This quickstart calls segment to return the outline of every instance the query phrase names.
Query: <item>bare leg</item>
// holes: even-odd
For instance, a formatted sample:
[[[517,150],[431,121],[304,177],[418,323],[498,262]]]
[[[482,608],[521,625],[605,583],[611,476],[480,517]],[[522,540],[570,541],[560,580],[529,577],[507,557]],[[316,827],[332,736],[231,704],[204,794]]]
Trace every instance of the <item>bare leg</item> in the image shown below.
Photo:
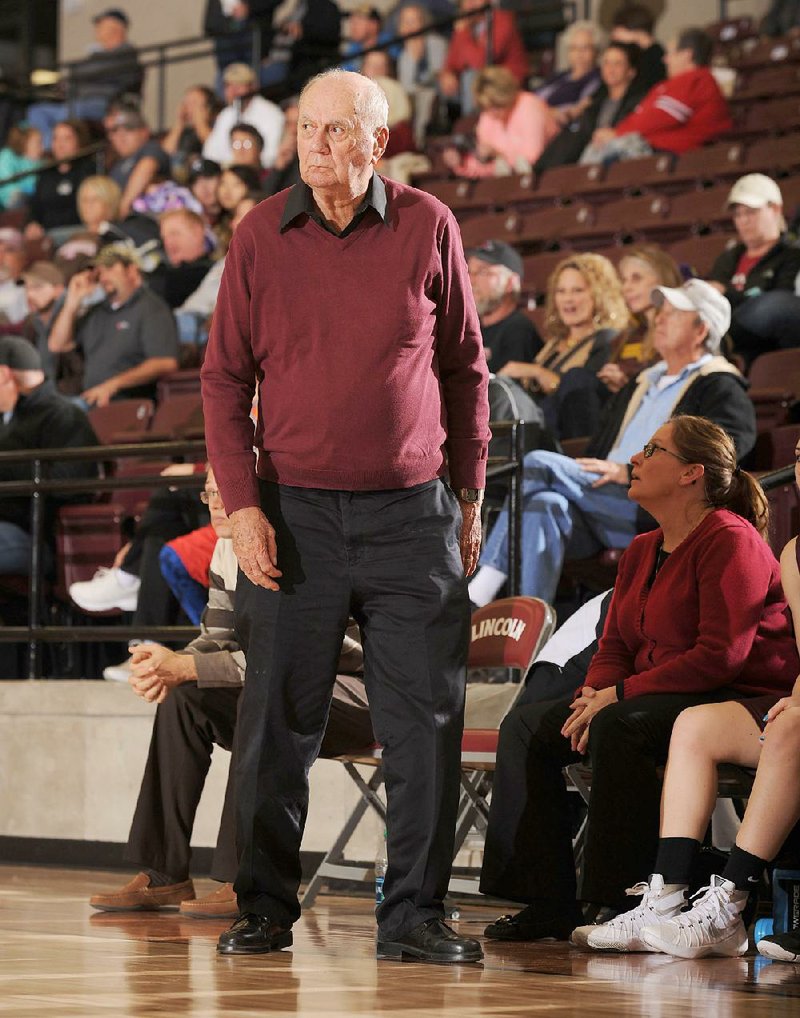
[[[774,859],[792,828],[800,816],[800,783],[795,779],[800,761],[800,704],[792,702],[768,725],[755,780],[743,822],[735,843],[747,852],[766,860]]]
[[[661,838],[689,838],[702,842],[717,796],[717,767],[721,762],[750,767],[757,766],[762,744],[759,740],[761,732],[753,717],[740,703],[726,702],[691,707],[681,713],[673,727],[663,789],[661,812]]]

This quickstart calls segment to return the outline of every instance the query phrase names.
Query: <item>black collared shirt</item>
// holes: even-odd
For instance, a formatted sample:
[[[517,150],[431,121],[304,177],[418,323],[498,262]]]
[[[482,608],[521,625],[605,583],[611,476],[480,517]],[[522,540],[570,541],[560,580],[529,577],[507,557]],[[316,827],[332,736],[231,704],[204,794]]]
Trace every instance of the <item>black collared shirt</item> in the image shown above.
[[[344,238],[352,232],[370,208],[374,209],[383,221],[387,224],[387,198],[384,182],[378,174],[373,174],[363,200],[356,210],[352,220],[341,232],[337,232],[323,217],[314,201],[311,188],[301,180],[292,187],[285,206],[279,228],[282,233],[301,215],[305,215],[333,235]]]

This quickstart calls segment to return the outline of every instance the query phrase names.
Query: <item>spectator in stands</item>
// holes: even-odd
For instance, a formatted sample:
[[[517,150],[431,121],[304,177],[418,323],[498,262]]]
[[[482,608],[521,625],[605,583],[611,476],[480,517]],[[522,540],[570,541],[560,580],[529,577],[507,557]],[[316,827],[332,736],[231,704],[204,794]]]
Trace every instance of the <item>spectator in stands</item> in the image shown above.
[[[795,295],[796,282],[800,269],[800,248],[787,238],[782,196],[778,184],[768,176],[756,173],[743,176],[734,185],[727,199],[739,242],[719,255],[710,271],[709,282],[725,295],[733,309],[731,333],[735,351],[743,356],[748,364],[761,353],[781,347],[800,346],[800,297]]]
[[[360,5],[352,10],[347,21],[347,40],[343,47],[343,58],[340,66],[345,70],[361,72],[364,54],[368,51],[391,38],[391,33],[383,31],[381,15],[377,8],[369,5]]]
[[[288,3],[280,4],[274,10],[269,52],[261,62],[260,79],[262,87],[280,84],[287,90],[299,88],[314,74],[326,67],[336,64],[339,53],[341,12],[334,0],[316,0],[312,2],[292,0]]]
[[[198,287],[211,268],[213,263],[208,254],[205,225],[200,215],[188,209],[176,209],[162,214],[159,221],[161,238],[166,258],[163,274],[163,297],[170,308],[178,308]]]
[[[11,227],[0,227],[0,326],[18,326],[24,319],[28,312],[27,300],[23,291],[17,283],[26,261],[23,236],[20,231]]]
[[[776,561],[766,542],[769,503],[755,480],[737,468],[735,444],[721,428],[699,417],[677,416],[663,424],[631,459],[631,499],[655,516],[660,528],[636,539],[622,557],[604,633],[582,688],[566,700],[514,710],[502,725],[481,882],[482,892],[529,903],[523,911],[490,924],[485,935],[502,940],[566,939],[581,917],[577,904],[568,794],[562,768],[588,754],[593,769],[582,872],[582,900],[614,910],[625,907],[625,888],[651,864],[658,830],[660,784],[657,768],[665,759],[673,724],[686,707],[721,701],[740,701],[745,709],[757,709],[765,694],[776,698],[790,688],[799,664]],[[580,927],[572,932],[573,943],[584,945],[592,928]]]
[[[761,23],[760,30],[762,34],[775,37],[796,33],[800,25],[800,4],[795,0],[772,0],[770,6]]]
[[[183,175],[194,157],[201,155],[203,147],[211,132],[219,109],[218,102],[213,90],[204,85],[193,85],[186,90],[179,104],[173,124],[161,141],[161,147],[170,156],[173,173],[179,175],[181,180],[185,179]]]
[[[218,163],[198,157],[189,165],[188,185],[192,193],[201,204],[206,225],[213,227],[216,223],[221,211],[218,200],[217,193],[221,169]]]
[[[730,323],[730,306],[723,296],[703,281],[693,279],[679,288],[658,287],[653,299],[659,310],[654,337],[655,349],[664,360],[644,371],[607,402],[583,458],[576,459],[545,452],[532,452],[525,457],[522,550],[522,593],[553,601],[564,558],[586,558],[605,548],[625,548],[639,531],[653,525],[639,515],[636,505],[627,498],[630,456],[674,413],[702,415],[724,427],[734,439],[739,457],[746,455],[756,442],[755,410],[747,396],[745,379],[718,351]],[[504,510],[489,535],[481,559],[482,566],[469,584],[472,603],[483,605],[493,599],[506,581],[508,516]]]
[[[83,371],[82,357],[76,351],[64,354],[54,354],[49,350],[48,341],[51,327],[63,304],[65,292],[65,278],[62,270],[54,262],[38,261],[28,267],[22,274],[25,295],[30,311],[24,322],[24,334],[35,346],[41,359],[46,378],[53,383],[60,392],[66,395],[79,394]]]
[[[0,150],[0,181],[29,171],[38,169],[42,162],[43,147],[41,134],[37,129],[23,125],[10,127],[5,144]],[[16,180],[0,185],[0,208],[11,209],[23,207],[35,190],[37,177],[33,172]]]
[[[456,148],[444,149],[443,160],[457,175],[471,177],[505,176],[514,173],[529,172],[547,144],[559,130],[550,108],[542,99],[530,92],[522,90],[511,72],[501,67],[489,67],[478,72],[474,85],[476,102],[481,111],[476,127],[476,151],[463,154]]]
[[[257,82],[253,71],[247,64],[234,63],[226,67],[223,75],[226,106],[218,115],[211,133],[204,143],[202,156],[223,165],[229,164],[233,157],[230,134],[233,126],[241,122],[249,123],[257,129],[263,138],[262,164],[266,168],[272,167],[281,135],[283,124],[283,113],[278,106],[257,94]]]
[[[483,0],[460,0],[459,7],[464,16],[456,23],[450,41],[444,66],[439,76],[440,90],[445,97],[460,104],[461,115],[472,113],[475,109],[473,84],[478,71],[489,65],[503,67],[510,71],[521,86],[525,82],[529,68],[529,61],[512,12],[503,10],[490,12],[493,47],[492,59],[487,61],[487,46],[486,33],[487,15],[471,13],[486,5]]]
[[[681,31],[668,45],[666,57],[669,79],[651,89],[636,110],[615,126],[597,129],[581,158],[582,163],[608,163],[620,159],[637,158],[661,151],[678,154],[697,148],[730,129],[732,124],[726,101],[709,67],[713,46],[710,37],[700,28],[688,28]]]
[[[363,57],[361,72],[380,86],[386,96],[388,104],[388,116],[389,138],[382,162],[392,159],[396,156],[415,151],[415,141],[412,120],[413,115],[411,99],[397,79],[395,65],[390,55],[385,51],[378,50],[367,54]],[[379,172],[384,173],[384,164],[377,168]]]
[[[94,172],[94,160],[90,157],[74,158],[80,150],[87,146],[89,139],[86,124],[80,120],[59,121],[53,128],[51,147],[53,159],[57,165],[38,173],[35,190],[29,202],[30,220],[25,229],[25,238],[30,241],[41,240],[47,232],[57,246],[75,231],[80,221],[77,205],[77,191],[82,182]]]
[[[630,329],[621,333],[614,344],[610,359],[600,370],[597,376],[600,383],[613,393],[620,391],[630,379],[638,375],[642,369],[655,363],[659,358],[654,345],[657,310],[652,296],[657,287],[678,288],[683,280],[678,265],[661,247],[652,243],[627,247],[618,267],[623,296],[634,322]]]
[[[588,21],[574,21],[564,33],[568,67],[565,71],[557,73],[536,90],[537,95],[553,108],[555,117],[563,125],[578,116],[586,109],[591,98],[600,86],[601,81],[598,58],[602,44],[602,37],[597,25]]]
[[[144,75],[135,50],[128,40],[129,19],[127,14],[119,8],[108,8],[93,18],[96,47],[86,60],[71,69],[66,85],[69,102],[45,102],[32,104],[28,110],[28,121],[41,131],[45,150],[51,147],[51,133],[55,124],[69,117],[98,121],[102,119],[111,100],[121,94],[140,95]]]
[[[233,777],[235,768],[231,762],[211,875],[221,885],[206,898],[196,899],[190,872],[190,834],[215,745],[230,751],[233,746],[238,704],[245,672],[245,647],[240,645],[234,618],[234,601],[238,567],[231,540],[231,528],[220,499],[212,471],[208,473],[205,488],[213,525],[219,537],[210,566],[210,589],[199,636],[178,653],[154,642],[133,647],[131,687],[145,701],[157,704],[151,742],[125,854],[126,859],[143,870],[119,891],[91,896],[89,905],[102,911],[152,911],[179,904],[181,914],[195,918],[230,918],[239,914],[233,884],[237,869]],[[339,659],[336,684],[321,754],[332,757],[366,748],[374,742],[362,678],[363,660],[357,627],[349,628]]]
[[[260,175],[262,168],[262,156],[264,145],[264,139],[256,128],[249,124],[242,122],[231,128],[230,137],[232,156],[231,165],[249,166],[255,169]]]
[[[283,133],[273,167],[268,173],[263,183],[262,188],[265,196],[270,196],[299,182],[300,178],[299,165],[297,150],[297,126],[299,110],[297,97],[293,97],[283,103],[284,119]]]
[[[218,183],[217,196],[221,211],[221,216],[217,228],[217,235],[222,246],[226,249],[231,237],[231,220],[239,203],[249,194],[256,192],[260,189],[260,175],[250,167],[238,166],[230,166],[222,172]]]
[[[518,308],[523,272],[522,258],[512,246],[502,241],[490,240],[466,253],[472,290],[481,325],[482,339],[490,373],[496,374],[510,361],[529,363],[542,347],[542,340],[532,322]]]
[[[405,39],[397,59],[397,77],[403,87],[412,98],[414,109],[414,133],[418,148],[423,146],[426,130],[433,117],[437,94],[437,84],[438,76],[444,65],[447,53],[447,41],[433,30]],[[431,21],[431,14],[427,7],[418,3],[409,3],[401,7],[397,20],[398,35],[407,36],[427,28]]]
[[[640,81],[637,70],[640,51],[634,44],[612,41],[606,48],[600,60],[600,69],[602,84],[592,97],[588,107],[579,115],[567,123],[543,151],[535,166],[537,172],[557,166],[576,163],[598,128],[615,125],[632,112],[644,96],[647,90]]]
[[[158,378],[177,369],[178,346],[175,322],[169,307],[144,284],[141,271],[130,248],[124,245],[110,245],[100,251],[96,259],[96,269],[77,274],[70,280],[64,305],[52,326],[48,344],[52,353],[62,353],[78,348],[82,350],[85,364],[82,399],[88,405],[106,406],[112,399],[140,396],[153,397]],[[106,299],[86,310],[83,302],[95,289],[98,282],[106,293]]]
[[[510,360],[499,372],[522,382],[541,406],[552,435],[557,438],[571,438],[593,433],[601,407],[596,395],[596,374],[610,358],[613,342],[621,331],[630,327],[630,318],[613,264],[602,256],[588,253],[569,256],[559,264],[549,278],[546,307],[545,345],[536,355],[533,364]]]
[[[105,225],[115,221],[119,218],[122,192],[120,186],[110,177],[95,175],[84,179],[79,186],[77,193],[77,207],[81,222],[92,236],[99,237]]]
[[[38,351],[22,337],[0,336],[0,452],[96,446],[97,439],[84,413],[56,391],[52,381],[46,380]],[[4,495],[0,500],[0,574],[28,574],[30,565],[31,545],[31,495]],[[52,462],[47,475],[56,480],[74,480],[97,477],[97,463],[65,460]],[[54,495],[45,496],[45,565],[49,568],[53,563],[51,537],[54,532],[55,514],[59,506],[77,498]],[[33,479],[33,463],[29,461],[3,464],[0,474],[1,481]],[[77,501],[85,501],[89,496],[78,496]]]
[[[664,49],[656,40],[653,34],[655,20],[652,10],[644,4],[632,2],[623,4],[613,16],[610,38],[615,41],[638,46],[641,51],[638,67],[638,78],[643,87],[648,90],[665,79],[667,73],[664,58]]]
[[[273,11],[276,5],[275,0],[207,0],[205,7],[203,29],[205,34],[213,38],[214,46],[220,78],[227,67],[236,62],[248,63],[253,57],[253,37],[248,23],[259,22],[262,28],[268,30]]]
[[[169,177],[170,163],[168,155],[152,137],[147,123],[140,113],[130,110],[111,113],[104,122],[107,136],[116,157],[116,161],[108,174],[121,188],[120,215],[123,219],[130,213],[134,199],[141,195],[156,177]]]

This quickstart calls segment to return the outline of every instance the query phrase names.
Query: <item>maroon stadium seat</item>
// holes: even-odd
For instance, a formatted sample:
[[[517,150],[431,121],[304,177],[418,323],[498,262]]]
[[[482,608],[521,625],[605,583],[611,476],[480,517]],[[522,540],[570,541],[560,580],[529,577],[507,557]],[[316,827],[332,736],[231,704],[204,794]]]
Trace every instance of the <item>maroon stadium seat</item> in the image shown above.
[[[111,402],[106,407],[92,407],[88,412],[88,419],[101,444],[112,444],[120,433],[127,433],[132,441],[145,432],[150,424],[154,409],[153,401],[149,399],[125,399]]]

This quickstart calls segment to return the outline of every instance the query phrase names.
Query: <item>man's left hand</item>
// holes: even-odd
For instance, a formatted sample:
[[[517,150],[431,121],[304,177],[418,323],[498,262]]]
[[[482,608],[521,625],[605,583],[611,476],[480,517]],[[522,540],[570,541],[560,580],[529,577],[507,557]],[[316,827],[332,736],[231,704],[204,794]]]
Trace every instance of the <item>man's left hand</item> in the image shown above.
[[[462,525],[460,539],[460,551],[465,575],[470,576],[476,570],[481,544],[481,502],[467,502],[459,500],[462,516]]]

